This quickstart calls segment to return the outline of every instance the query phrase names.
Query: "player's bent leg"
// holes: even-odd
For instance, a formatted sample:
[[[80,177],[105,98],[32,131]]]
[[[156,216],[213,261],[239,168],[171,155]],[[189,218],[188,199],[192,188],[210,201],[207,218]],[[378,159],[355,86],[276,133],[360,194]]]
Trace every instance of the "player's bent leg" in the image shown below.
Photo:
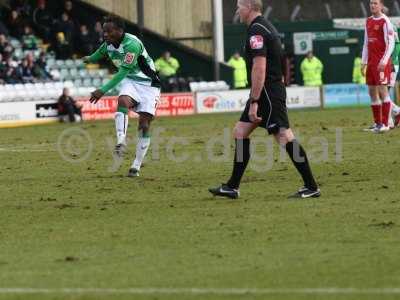
[[[290,197],[297,198],[304,198],[319,197],[321,194],[317,184],[314,179],[308,159],[306,153],[304,149],[296,139],[291,129],[289,128],[280,128],[279,132],[274,135],[275,139],[281,146],[286,148],[286,150],[294,165],[300,174],[302,178],[305,186],[301,188],[293,195]]]
[[[237,122],[233,132],[233,135],[235,139],[235,149],[233,169],[232,174],[230,178],[227,183],[222,185],[215,188],[210,188],[209,192],[216,196],[221,196],[230,198],[235,199],[239,197],[239,187],[241,179],[244,173],[250,158],[250,141],[249,137],[254,130],[258,125],[253,123],[245,122]]]
[[[150,126],[154,116],[148,113],[144,112],[139,112],[138,127],[138,139],[136,147],[136,151],[135,158],[132,164],[128,174],[129,177],[135,177],[139,176],[139,172],[145,157],[150,145]]]

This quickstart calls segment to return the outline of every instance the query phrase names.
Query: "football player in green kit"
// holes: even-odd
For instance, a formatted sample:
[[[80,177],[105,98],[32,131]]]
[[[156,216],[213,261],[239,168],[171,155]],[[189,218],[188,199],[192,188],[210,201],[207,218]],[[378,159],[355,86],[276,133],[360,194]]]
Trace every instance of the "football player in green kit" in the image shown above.
[[[142,42],[135,36],[124,31],[124,23],[117,18],[111,17],[106,17],[103,24],[104,36],[104,43],[91,55],[84,58],[84,63],[94,63],[104,58],[109,58],[118,70],[110,81],[93,92],[91,94],[90,102],[95,103],[108,91],[121,84],[118,99],[118,106],[115,115],[115,122],[117,141],[114,152],[117,157],[121,158],[126,151],[126,134],[128,126],[128,112],[131,108],[139,115],[138,124],[138,141],[136,147],[136,155],[128,174],[129,178],[139,176],[139,171],[150,144],[150,125],[155,115],[156,108],[160,95],[160,81],[156,73],[154,63],[152,59],[148,54]]]

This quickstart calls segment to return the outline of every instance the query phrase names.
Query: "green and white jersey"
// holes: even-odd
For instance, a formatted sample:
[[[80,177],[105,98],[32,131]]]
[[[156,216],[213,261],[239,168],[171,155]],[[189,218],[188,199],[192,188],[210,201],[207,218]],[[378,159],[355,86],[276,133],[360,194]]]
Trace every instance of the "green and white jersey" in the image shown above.
[[[129,71],[126,77],[136,81],[146,81],[151,82],[153,78],[150,78],[151,74],[146,75],[141,68],[140,64],[146,63],[152,71],[156,72],[154,63],[152,59],[148,54],[142,42],[135,36],[131,34],[125,33],[125,36],[118,49],[115,48],[112,44],[108,45],[105,43],[102,44],[99,50],[104,56],[107,55],[118,69],[122,67],[129,69]],[[142,56],[144,59],[144,61],[139,62],[139,58]]]
[[[124,79],[127,78],[141,84],[156,87],[160,87],[160,81],[156,73],[156,69],[153,61],[146,50],[142,42],[135,36],[131,34],[125,33],[122,41],[118,48],[115,48],[113,44],[108,44],[105,42],[88,58],[88,62],[97,62],[103,58],[108,57],[118,69],[118,73],[106,84],[100,88],[104,93],[113,88]]]

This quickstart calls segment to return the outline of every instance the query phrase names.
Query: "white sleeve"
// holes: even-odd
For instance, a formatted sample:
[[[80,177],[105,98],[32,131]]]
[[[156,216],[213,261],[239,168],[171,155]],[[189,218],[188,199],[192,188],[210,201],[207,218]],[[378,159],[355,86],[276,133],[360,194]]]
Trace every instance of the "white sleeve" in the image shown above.
[[[396,25],[392,23],[391,23],[393,28],[394,34],[395,43],[399,42],[398,29]]]
[[[384,34],[384,38],[386,47],[385,53],[380,62],[381,63],[385,65],[387,64],[393,52],[395,45],[395,39],[393,26],[389,20],[386,20],[386,21],[383,27]]]
[[[365,25],[364,41],[363,45],[362,58],[362,64],[366,65],[368,62],[368,41],[367,26]]]

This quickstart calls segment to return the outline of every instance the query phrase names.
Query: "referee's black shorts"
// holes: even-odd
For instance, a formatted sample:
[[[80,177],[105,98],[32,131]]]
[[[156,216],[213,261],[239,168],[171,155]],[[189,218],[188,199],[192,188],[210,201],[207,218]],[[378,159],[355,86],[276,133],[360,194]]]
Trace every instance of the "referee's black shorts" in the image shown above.
[[[259,101],[258,110],[258,114],[262,119],[258,126],[266,129],[269,134],[274,134],[278,133],[281,128],[290,128],[289,123],[287,112],[286,101],[286,89],[283,83],[278,82],[270,85],[267,87],[263,88]],[[248,102],[240,118],[240,122],[246,122],[251,123],[248,115],[250,106],[250,103]]]

